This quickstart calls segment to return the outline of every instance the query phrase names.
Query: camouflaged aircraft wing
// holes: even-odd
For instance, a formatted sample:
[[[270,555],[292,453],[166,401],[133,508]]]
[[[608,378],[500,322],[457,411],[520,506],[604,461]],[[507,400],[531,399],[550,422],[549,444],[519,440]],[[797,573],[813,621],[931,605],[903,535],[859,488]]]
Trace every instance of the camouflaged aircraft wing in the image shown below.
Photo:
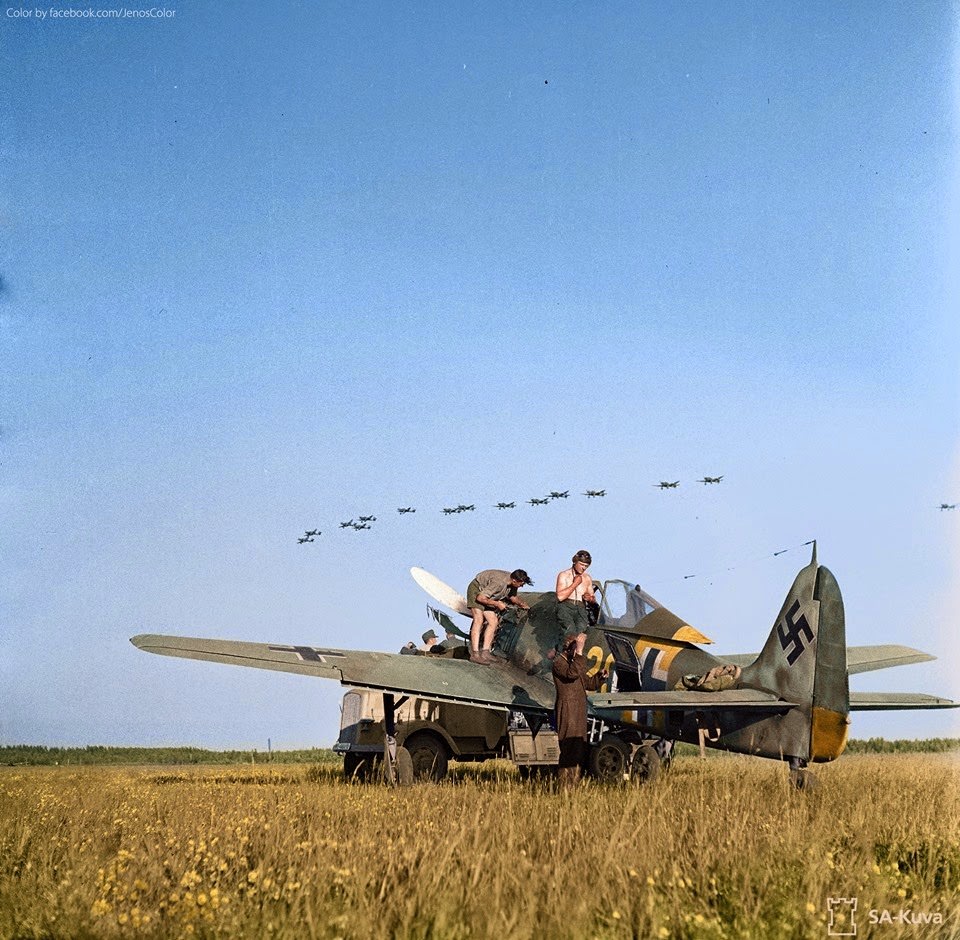
[[[851,692],[849,696],[849,707],[851,711],[874,711],[957,708],[960,704],[949,700],[931,695],[919,693],[905,693]]]
[[[903,645],[889,644],[887,645],[853,646],[847,648],[847,671],[849,675],[889,668],[896,666],[932,661],[937,657]],[[758,653],[725,655],[720,657],[723,661],[743,667],[750,665],[756,660]]]
[[[599,693],[588,696],[591,711],[599,715],[637,710],[665,710],[698,711],[720,709],[727,711],[757,711],[770,713],[790,711],[797,703],[784,701],[769,693],[747,689],[730,689],[716,692],[685,690],[669,690],[654,692]]]
[[[492,708],[545,714],[553,710],[555,694],[552,680],[530,675],[505,662],[485,666],[437,655],[409,656],[389,653],[343,650],[313,647],[145,634],[132,637],[131,642],[139,649],[158,654],[273,670],[332,679],[346,686],[417,696],[421,698],[478,705]]]

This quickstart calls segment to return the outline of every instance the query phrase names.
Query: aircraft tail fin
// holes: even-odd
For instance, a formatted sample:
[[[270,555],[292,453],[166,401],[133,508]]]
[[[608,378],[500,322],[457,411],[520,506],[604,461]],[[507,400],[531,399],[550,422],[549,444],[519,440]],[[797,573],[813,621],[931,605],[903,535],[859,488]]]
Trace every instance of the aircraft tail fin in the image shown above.
[[[844,609],[837,581],[828,569],[817,563],[815,546],[813,558],[797,575],[780,611],[773,628],[758,658],[743,670],[740,684],[776,694],[781,699],[798,703],[799,716],[791,736],[791,756],[814,761],[828,761],[838,757],[846,745],[850,709],[846,657]]]

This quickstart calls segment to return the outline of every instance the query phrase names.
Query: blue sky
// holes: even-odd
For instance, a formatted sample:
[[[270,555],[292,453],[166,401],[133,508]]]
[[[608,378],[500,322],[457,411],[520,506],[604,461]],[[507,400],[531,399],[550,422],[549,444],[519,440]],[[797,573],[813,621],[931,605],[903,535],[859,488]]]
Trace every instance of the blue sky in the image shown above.
[[[425,630],[424,597],[406,572],[419,564],[462,590],[480,568],[524,566],[545,586],[576,549],[589,547],[597,576],[635,579],[731,653],[760,648],[812,537],[845,593],[848,643],[906,642],[939,655],[939,662],[855,678],[853,688],[926,691],[957,697],[960,516],[935,507],[960,500],[956,9],[950,4],[454,4],[170,4],[168,19],[1,18],[0,194],[0,621],[7,653],[0,661],[0,741],[63,744],[329,745],[336,735],[340,689],[331,683],[145,656],[127,642],[138,631],[393,650]],[[856,715],[854,736],[960,735],[956,714]],[[570,488],[571,500],[497,513],[494,502],[541,495]],[[366,512],[379,516],[370,532],[339,532],[335,523]],[[441,506],[476,502],[478,512],[443,518]],[[318,542],[299,547],[295,537],[317,526]],[[604,501],[579,496],[586,487],[608,489]],[[659,479],[682,479],[677,491],[655,490]],[[723,472],[719,488],[692,482]]]

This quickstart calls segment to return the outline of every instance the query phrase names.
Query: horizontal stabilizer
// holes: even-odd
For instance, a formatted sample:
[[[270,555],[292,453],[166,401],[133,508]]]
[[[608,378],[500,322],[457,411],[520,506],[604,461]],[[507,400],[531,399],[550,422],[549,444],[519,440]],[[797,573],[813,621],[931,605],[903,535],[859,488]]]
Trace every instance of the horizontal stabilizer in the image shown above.
[[[597,694],[589,696],[591,708],[594,712],[616,712],[640,709],[673,709],[697,711],[708,709],[739,710],[756,710],[770,712],[784,712],[796,707],[795,703],[782,701],[772,694],[750,689],[732,689],[716,692],[707,692],[687,690],[670,690],[655,692],[632,692]]]
[[[847,671],[850,675],[904,665],[933,661],[936,657],[921,651],[903,645],[890,644],[886,645],[852,646],[847,648]],[[720,657],[724,662],[746,667],[757,659],[758,653],[724,655]]]
[[[133,646],[157,654],[308,675],[336,680],[346,686],[413,695],[439,701],[450,701],[496,708],[545,713],[553,710],[555,694],[553,681],[529,675],[504,661],[492,666],[481,666],[468,661],[437,655],[407,656],[391,653],[332,649],[317,647],[144,634],[131,638]]]
[[[906,646],[891,644],[887,645],[848,647],[847,654],[847,666],[849,675],[904,665],[933,661],[936,657],[918,650]]]
[[[943,709],[960,707],[960,703],[928,694],[916,693],[888,693],[870,692],[864,693],[850,692],[850,711],[873,711],[927,709]]]

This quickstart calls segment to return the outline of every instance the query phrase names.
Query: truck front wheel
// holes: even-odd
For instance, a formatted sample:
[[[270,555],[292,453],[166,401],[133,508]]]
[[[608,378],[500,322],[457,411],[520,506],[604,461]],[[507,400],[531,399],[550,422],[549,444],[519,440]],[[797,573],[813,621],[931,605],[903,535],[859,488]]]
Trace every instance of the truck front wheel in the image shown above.
[[[366,781],[370,778],[380,762],[380,755],[345,752],[344,757],[344,775],[347,780]]]
[[[420,733],[412,736],[405,741],[404,745],[412,757],[414,780],[426,780],[430,779],[438,781],[445,777],[448,767],[448,756],[445,744],[431,734]]]

